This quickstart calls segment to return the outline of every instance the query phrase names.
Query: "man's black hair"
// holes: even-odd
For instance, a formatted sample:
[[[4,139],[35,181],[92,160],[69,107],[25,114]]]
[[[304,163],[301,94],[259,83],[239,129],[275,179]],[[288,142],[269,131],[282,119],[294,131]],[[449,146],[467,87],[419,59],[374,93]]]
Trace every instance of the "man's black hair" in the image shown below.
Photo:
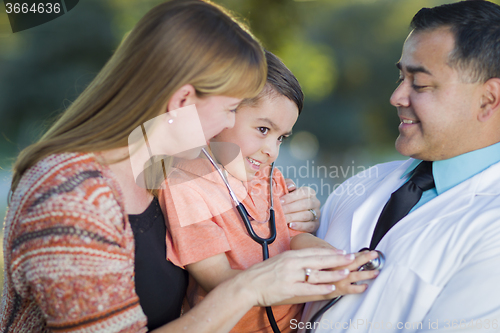
[[[500,6],[488,1],[480,0],[468,0],[455,3],[443,5],[432,8],[423,8],[415,15],[410,25],[413,30],[417,32],[445,27],[449,27],[455,38],[455,47],[449,58],[449,65],[454,68],[463,72],[466,82],[484,82],[493,77],[500,78]]]

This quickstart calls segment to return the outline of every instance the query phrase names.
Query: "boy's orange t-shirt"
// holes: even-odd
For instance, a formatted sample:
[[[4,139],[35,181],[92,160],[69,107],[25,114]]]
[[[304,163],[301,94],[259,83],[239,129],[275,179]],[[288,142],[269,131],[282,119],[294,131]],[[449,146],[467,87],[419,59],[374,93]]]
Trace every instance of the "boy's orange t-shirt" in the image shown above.
[[[168,177],[166,185],[160,193],[160,202],[166,214],[166,221],[169,232],[167,236],[167,259],[182,267],[208,258],[221,253],[225,253],[232,269],[243,270],[263,260],[262,255],[262,247],[250,237],[239,214],[235,208],[228,191],[220,176],[207,159],[176,161]],[[249,218],[256,234],[266,239],[270,233],[268,224],[269,214],[269,177],[270,167],[257,173],[253,180],[245,185],[240,181],[229,175],[227,178],[239,201],[243,203],[250,216]],[[275,169],[273,176],[273,194],[277,236],[275,241],[269,245],[269,257],[290,250],[290,238],[301,232],[288,229],[279,198],[288,192],[284,178],[280,171]],[[231,332],[272,332],[264,307],[254,307],[238,322]],[[290,323],[292,319],[300,320],[303,304],[274,306],[273,311],[275,319],[282,332],[291,332]],[[197,304],[207,293],[198,285],[192,293],[191,306]]]

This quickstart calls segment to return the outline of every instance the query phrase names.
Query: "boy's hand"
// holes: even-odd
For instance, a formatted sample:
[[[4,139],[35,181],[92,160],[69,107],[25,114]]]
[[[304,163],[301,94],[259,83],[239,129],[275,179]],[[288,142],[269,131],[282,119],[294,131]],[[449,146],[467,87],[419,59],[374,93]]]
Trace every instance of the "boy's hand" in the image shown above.
[[[359,267],[360,267],[371,260],[377,258],[378,254],[376,251],[363,251],[355,254],[355,260],[350,264],[346,266],[342,267],[336,268],[336,270],[345,270],[346,274],[349,270],[349,275],[344,279],[337,282],[333,283],[336,287],[336,290],[332,293],[334,293],[338,296],[347,294],[351,294],[362,293],[367,289],[368,285],[366,284],[362,284],[358,285],[353,283],[357,282],[376,278],[380,272],[378,270],[366,271],[358,271]]]
[[[302,187],[298,189],[291,179],[286,179],[287,188],[290,192],[280,198],[284,213],[285,213],[286,221],[291,229],[313,233],[319,228],[320,206],[320,202],[316,197],[315,191],[309,187]],[[314,214],[309,210],[313,209],[316,214],[316,220]]]

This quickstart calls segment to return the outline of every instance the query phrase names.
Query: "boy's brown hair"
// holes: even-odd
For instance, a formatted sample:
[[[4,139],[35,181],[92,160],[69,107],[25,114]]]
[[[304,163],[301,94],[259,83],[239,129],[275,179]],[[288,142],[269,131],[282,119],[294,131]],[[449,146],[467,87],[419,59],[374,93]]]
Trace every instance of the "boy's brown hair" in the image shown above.
[[[300,114],[303,108],[304,94],[298,81],[294,75],[279,58],[265,49],[265,54],[268,68],[266,84],[264,88],[256,97],[243,100],[240,106],[247,106],[256,107],[262,97],[274,94],[278,96],[284,96],[295,103],[297,105],[299,114]]]

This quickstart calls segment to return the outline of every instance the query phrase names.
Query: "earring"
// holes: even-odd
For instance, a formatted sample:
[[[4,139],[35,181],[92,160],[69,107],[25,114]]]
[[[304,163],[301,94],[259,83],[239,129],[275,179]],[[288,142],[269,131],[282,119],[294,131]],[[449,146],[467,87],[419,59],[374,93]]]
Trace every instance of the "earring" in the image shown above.
[[[170,117],[170,119],[168,121],[169,124],[172,124],[174,122],[174,118],[178,117],[177,116],[177,114],[176,110],[175,110],[168,112],[168,113]]]

